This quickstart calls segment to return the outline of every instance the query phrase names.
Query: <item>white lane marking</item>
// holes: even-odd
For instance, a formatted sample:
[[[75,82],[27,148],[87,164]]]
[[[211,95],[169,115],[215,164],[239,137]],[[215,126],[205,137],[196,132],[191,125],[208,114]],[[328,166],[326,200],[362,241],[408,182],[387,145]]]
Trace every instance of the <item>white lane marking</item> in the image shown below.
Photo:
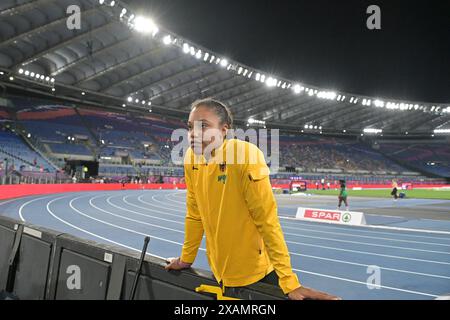
[[[426,229],[416,229],[412,228],[394,227],[390,226],[372,225],[359,225],[358,228],[366,228],[381,229],[388,230],[401,231],[414,232],[431,234],[435,234],[450,235],[450,231],[442,231]],[[284,219],[291,220],[295,220],[297,219],[293,217],[283,216],[279,216],[279,218]],[[332,224],[334,223],[328,222],[321,222],[319,223],[328,224]]]
[[[67,198],[67,196],[63,196],[65,197],[61,197],[54,199],[47,203],[46,207],[48,213],[61,222],[75,229],[95,237],[100,239],[117,245],[135,251],[140,252],[142,251],[126,245],[122,243],[118,242],[112,240],[99,235],[81,228],[77,226],[70,223],[56,215],[52,210],[51,212],[50,206],[54,201],[59,200],[63,198]],[[147,255],[153,256],[162,259],[166,260],[166,258],[162,257],[152,254],[147,253]]]
[[[0,202],[0,206],[2,205],[16,201],[19,201],[24,199],[22,198],[14,198],[16,199],[12,199]]]
[[[284,226],[285,228],[289,229],[305,231],[309,232],[324,233],[329,234],[342,235],[348,237],[355,237],[372,239],[381,240],[393,241],[410,243],[425,244],[425,245],[440,246],[450,247],[450,244],[445,244],[433,242],[416,241],[410,240],[399,239],[380,237],[367,236],[350,234],[335,232],[325,231],[313,230],[306,228],[298,228],[294,227]]]
[[[431,260],[407,257],[394,255],[381,254],[372,252],[363,251],[348,249],[332,247],[314,244],[309,244],[297,242],[293,241],[285,240],[286,243],[295,245],[312,247],[316,249],[319,248],[332,250],[337,251],[339,251],[355,253],[366,255],[377,256],[388,258],[406,260],[416,261],[429,263],[446,265],[450,265],[450,262],[446,262]]]
[[[371,266],[367,264],[357,263],[349,261],[342,260],[323,257],[320,257],[312,255],[300,254],[298,253],[288,252],[292,255],[296,256],[300,256],[308,258],[328,261],[345,264],[348,264],[367,268],[367,267]],[[439,278],[446,279],[450,279],[450,276],[446,276],[434,274],[424,273],[400,269],[385,267],[380,266],[380,269],[389,271],[396,272],[411,274],[422,276]]]
[[[48,198],[54,197],[54,195],[50,195],[50,196],[39,197],[28,201],[22,204],[19,208],[18,212],[20,219],[20,220],[25,222],[27,220],[24,217],[23,213],[23,209],[28,205],[36,201]]]
[[[172,223],[176,223],[179,224],[184,225],[184,223],[162,218],[155,216],[150,215],[141,213],[136,211],[121,207],[114,204],[110,201],[110,199],[118,196],[111,196],[107,198],[106,201],[110,206],[115,207],[115,208],[120,210],[125,211],[138,215],[148,217],[155,219]]]
[[[319,273],[298,269],[293,268],[293,270],[302,273],[304,273],[334,279],[363,285],[365,286],[368,284],[365,282],[363,282],[355,280],[344,278],[333,276],[326,275]],[[439,296],[437,296],[432,294],[415,291],[402,289],[388,286],[384,286],[380,285],[380,288],[390,290],[403,292],[413,294],[427,296],[435,298]]]
[[[131,203],[128,201],[126,200],[132,195],[128,195],[123,197],[122,196],[122,201],[131,206],[148,211],[170,216],[173,217],[179,218],[184,220],[184,217],[180,215],[172,214],[165,212],[156,211],[156,210],[146,207],[139,206]],[[166,210],[168,209],[166,208],[162,208]],[[151,203],[150,205],[152,205]]]
[[[128,232],[137,234],[145,236],[149,236],[153,239],[155,239],[166,242],[179,245],[183,245],[181,243],[169,240],[144,233],[134,230],[130,229],[110,223],[100,219],[98,219],[84,213],[78,209],[74,207],[69,202],[69,206],[77,213],[90,219],[101,223],[107,225],[111,226],[115,228],[121,229]],[[78,198],[74,198],[71,202],[76,199],[80,198],[79,196]]]
[[[166,227],[160,226],[162,225],[157,225],[134,219],[116,214],[98,207],[99,206],[94,205],[93,202],[94,199],[97,199],[102,196],[97,196],[89,199],[89,203],[92,207],[109,215],[111,215],[119,218],[122,219],[138,223],[139,224],[147,225],[153,227],[167,230],[180,233],[183,233],[183,231]],[[68,204],[72,207],[71,203],[75,200],[75,199]]]
[[[322,225],[317,225],[317,223],[314,224],[313,222],[305,223],[292,217],[280,216],[280,218],[288,220],[294,220],[292,221],[283,221],[284,225],[302,226],[313,227],[316,229],[335,230],[348,230],[353,233],[368,234],[375,234],[392,235],[404,237],[419,238],[425,239],[442,240],[450,241],[450,237],[439,237],[419,235],[415,235],[399,233],[395,230],[390,232],[386,232],[371,230],[360,230],[354,227],[346,226],[334,226],[330,224]]]

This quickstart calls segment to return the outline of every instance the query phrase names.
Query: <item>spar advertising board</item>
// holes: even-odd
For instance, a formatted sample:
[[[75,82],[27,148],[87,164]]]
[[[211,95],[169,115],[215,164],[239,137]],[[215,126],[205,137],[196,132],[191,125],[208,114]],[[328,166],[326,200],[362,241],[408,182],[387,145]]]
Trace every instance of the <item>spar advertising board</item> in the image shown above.
[[[348,211],[330,210],[313,208],[305,208],[299,207],[297,210],[296,219],[310,221],[330,223],[346,225],[365,225],[366,223],[364,213],[360,212]]]

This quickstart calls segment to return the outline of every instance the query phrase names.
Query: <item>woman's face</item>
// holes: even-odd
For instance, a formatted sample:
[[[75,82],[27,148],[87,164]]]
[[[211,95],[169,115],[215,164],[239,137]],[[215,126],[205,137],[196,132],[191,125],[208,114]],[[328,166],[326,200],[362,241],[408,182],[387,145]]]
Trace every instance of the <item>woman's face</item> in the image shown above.
[[[228,126],[227,124],[221,124],[220,119],[214,111],[214,110],[204,106],[200,105],[193,109],[190,113],[188,122],[190,146],[196,154],[202,154],[206,150],[212,151],[210,150],[220,147],[227,132]]]

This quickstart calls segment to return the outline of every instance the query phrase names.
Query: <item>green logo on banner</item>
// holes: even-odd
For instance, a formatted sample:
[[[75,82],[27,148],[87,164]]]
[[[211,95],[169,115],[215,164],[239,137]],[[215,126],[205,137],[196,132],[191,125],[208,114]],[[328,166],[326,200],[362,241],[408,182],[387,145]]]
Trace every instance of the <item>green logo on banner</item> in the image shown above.
[[[342,217],[342,221],[347,223],[348,222],[351,220],[351,214],[349,213],[344,213]]]

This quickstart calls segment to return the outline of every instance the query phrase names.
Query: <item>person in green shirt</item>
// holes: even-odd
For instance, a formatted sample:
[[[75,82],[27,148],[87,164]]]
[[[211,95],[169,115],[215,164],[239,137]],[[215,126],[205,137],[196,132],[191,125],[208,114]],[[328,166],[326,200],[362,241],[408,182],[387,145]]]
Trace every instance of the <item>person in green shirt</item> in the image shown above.
[[[342,204],[343,201],[346,207],[346,211],[350,210],[349,209],[349,208],[347,200],[347,196],[346,185],[344,180],[340,180],[340,192],[338,198],[339,202],[338,205],[338,209],[339,211]]]

